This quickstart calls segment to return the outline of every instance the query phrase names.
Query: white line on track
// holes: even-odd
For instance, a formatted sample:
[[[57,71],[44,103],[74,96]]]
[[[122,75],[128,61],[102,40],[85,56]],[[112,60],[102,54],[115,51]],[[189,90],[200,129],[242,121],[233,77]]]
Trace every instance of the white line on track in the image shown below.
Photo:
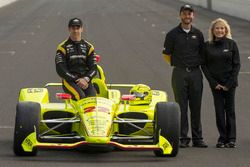
[[[23,33],[19,33],[19,35],[31,35],[31,36],[35,35],[35,32],[21,32]]]
[[[4,42],[0,42],[2,44],[21,44],[19,43],[23,44],[26,44],[28,42],[25,40],[17,40],[15,41],[10,41]]]
[[[28,42],[26,40],[22,40],[21,42],[22,44],[26,44]]]
[[[0,125],[0,129],[13,129],[14,127],[13,126],[5,125]]]
[[[250,74],[250,72],[239,72],[239,74]]]
[[[4,55],[9,54],[12,56],[16,54],[16,52],[14,51],[2,51],[1,50],[0,55]]]
[[[25,25],[25,28],[35,28],[40,29],[41,27],[42,26],[38,23],[35,25]]]
[[[0,3],[0,8],[14,2],[18,0],[1,0]]]
[[[160,33],[165,34],[166,34],[166,31],[163,31]]]

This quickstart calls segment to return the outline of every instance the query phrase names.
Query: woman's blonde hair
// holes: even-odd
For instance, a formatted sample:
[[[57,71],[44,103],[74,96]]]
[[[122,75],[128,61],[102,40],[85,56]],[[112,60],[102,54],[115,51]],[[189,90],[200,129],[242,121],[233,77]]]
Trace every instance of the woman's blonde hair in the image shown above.
[[[208,40],[209,42],[213,42],[215,38],[214,34],[213,33],[214,28],[216,24],[220,22],[221,23],[225,26],[226,32],[225,37],[231,39],[232,39],[231,30],[229,25],[227,21],[221,18],[218,18],[211,22],[208,34],[209,35]]]

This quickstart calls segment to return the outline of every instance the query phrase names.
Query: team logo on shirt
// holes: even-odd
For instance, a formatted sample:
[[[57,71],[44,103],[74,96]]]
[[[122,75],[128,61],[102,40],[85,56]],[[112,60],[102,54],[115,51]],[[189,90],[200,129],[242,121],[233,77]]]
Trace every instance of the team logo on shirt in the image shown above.
[[[223,52],[228,52],[230,50],[228,49],[224,49]]]
[[[81,52],[82,50],[83,54],[86,54],[87,50],[87,46],[84,44],[80,44]]]
[[[197,37],[198,36],[194,35],[190,37],[193,39],[197,39]]]
[[[66,45],[67,54],[68,53],[73,53],[74,51],[73,45],[71,44],[70,44]]]
[[[81,47],[82,53],[86,55],[86,49],[82,48]]]
[[[68,54],[69,53],[73,53],[75,51],[74,48],[66,48]]]
[[[65,45],[67,46],[65,47],[69,48],[73,46],[72,44]]]
[[[70,56],[70,59],[83,59],[81,58],[85,59],[87,57],[84,55],[74,55]]]

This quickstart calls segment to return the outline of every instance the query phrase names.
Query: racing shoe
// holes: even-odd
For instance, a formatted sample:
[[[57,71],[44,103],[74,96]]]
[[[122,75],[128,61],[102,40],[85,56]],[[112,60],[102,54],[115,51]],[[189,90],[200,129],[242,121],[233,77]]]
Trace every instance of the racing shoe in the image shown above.
[[[198,140],[200,141],[193,141],[193,147],[206,148],[208,147],[206,143],[202,140]]]

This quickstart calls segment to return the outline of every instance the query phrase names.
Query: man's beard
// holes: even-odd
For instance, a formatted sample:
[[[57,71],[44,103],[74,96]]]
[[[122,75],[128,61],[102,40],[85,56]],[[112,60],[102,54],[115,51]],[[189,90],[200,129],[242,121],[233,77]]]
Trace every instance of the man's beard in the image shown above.
[[[192,23],[192,19],[182,19],[182,23],[187,25]]]

